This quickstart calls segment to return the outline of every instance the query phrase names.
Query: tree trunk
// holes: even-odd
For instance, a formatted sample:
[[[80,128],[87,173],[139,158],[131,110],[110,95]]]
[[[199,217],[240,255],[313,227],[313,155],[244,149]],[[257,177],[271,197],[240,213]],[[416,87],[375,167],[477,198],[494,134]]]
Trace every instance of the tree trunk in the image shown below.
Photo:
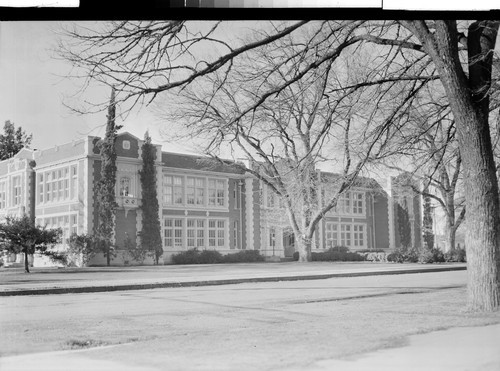
[[[24,253],[24,259],[25,273],[30,273],[29,266],[29,257],[28,259],[29,254],[26,248],[26,251]]]
[[[110,266],[111,257],[110,256],[110,247],[108,243],[106,243],[106,262],[107,266]]]
[[[444,230],[445,236],[445,241],[444,252],[449,252],[455,249],[455,245],[456,231],[453,225],[451,225],[449,220],[446,220],[445,225],[445,232]]]
[[[298,261],[301,262],[310,262],[311,260],[311,253],[312,239],[304,235],[302,235],[297,238],[296,236],[297,246],[297,250],[299,253],[299,257]]]
[[[474,311],[493,311],[500,306],[498,246],[500,241],[500,214],[497,179],[488,121],[489,109],[489,83],[491,83],[491,60],[484,56],[492,56],[499,23],[490,21],[476,22],[469,27],[468,43],[469,65],[469,74],[468,79],[462,69],[458,53],[457,29],[455,21],[436,21],[436,30],[434,34],[420,28],[420,37],[425,40],[425,46],[435,63],[442,83],[446,91],[456,123],[460,152],[463,162],[466,204],[467,208],[466,229],[466,238],[468,285],[468,308]]]

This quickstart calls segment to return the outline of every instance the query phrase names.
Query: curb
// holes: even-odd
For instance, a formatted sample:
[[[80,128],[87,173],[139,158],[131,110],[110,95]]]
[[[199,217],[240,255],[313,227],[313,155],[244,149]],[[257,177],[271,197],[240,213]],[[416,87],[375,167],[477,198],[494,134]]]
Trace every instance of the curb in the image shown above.
[[[466,266],[460,266],[458,267],[445,267],[426,269],[421,268],[397,270],[365,272],[340,273],[322,274],[318,275],[288,276],[279,277],[275,276],[267,277],[258,277],[227,279],[220,279],[197,281],[175,282],[152,283],[146,284],[124,284],[82,287],[53,288],[31,289],[23,289],[8,291],[0,291],[0,297],[13,296],[42,295],[58,294],[81,293],[90,293],[118,291],[141,290],[147,289],[168,288],[191,287],[224,285],[244,283],[272,282],[306,280],[313,280],[334,278],[351,277],[410,274],[450,271],[466,270]]]

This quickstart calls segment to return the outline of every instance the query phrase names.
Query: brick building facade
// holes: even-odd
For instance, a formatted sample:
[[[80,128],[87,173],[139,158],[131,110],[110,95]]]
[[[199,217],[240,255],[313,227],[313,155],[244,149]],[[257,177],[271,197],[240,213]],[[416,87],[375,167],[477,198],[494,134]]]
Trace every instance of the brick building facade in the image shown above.
[[[193,248],[214,249],[224,254],[246,249],[256,249],[266,256],[288,257],[294,253],[294,237],[278,201],[263,183],[237,167],[219,164],[205,157],[166,152],[157,144],[156,180],[163,247],[163,259],[167,263],[173,254]],[[88,136],[80,140],[43,150],[24,149],[11,159],[0,162],[0,218],[10,215],[32,215],[38,224],[61,228],[63,232],[62,249],[66,247],[71,233],[92,233],[98,220],[96,204],[96,185],[100,175],[101,162],[98,147],[99,137]],[[358,250],[395,248],[397,241],[395,235],[394,201],[374,179],[362,178],[349,190],[342,195],[335,210],[328,213],[316,230],[313,251],[319,251],[338,245],[348,246],[352,251]],[[126,132],[118,135],[115,146],[117,154],[116,193],[117,208],[114,244],[118,255],[112,260],[112,265],[131,264],[123,251],[127,244],[133,248],[139,244],[138,232],[142,230],[141,190],[139,171],[142,166],[142,140]],[[411,210],[415,244],[421,242],[420,211],[421,204],[414,196]],[[321,173],[323,198],[328,194],[329,179],[336,174]],[[89,264],[94,265],[105,265],[105,258],[99,253]],[[35,265],[51,264],[42,257],[36,256]],[[13,263],[21,257],[9,256],[7,264]]]

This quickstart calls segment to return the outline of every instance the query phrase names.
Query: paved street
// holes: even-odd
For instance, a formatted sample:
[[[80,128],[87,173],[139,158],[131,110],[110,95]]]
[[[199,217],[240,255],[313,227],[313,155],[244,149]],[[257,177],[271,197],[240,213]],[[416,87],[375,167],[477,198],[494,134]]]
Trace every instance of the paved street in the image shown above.
[[[435,273],[336,278],[317,280],[248,283],[228,285],[77,294],[3,297],[0,301],[0,328],[1,370],[292,370],[341,370],[363,358],[376,359],[378,352],[400,351],[413,341],[407,336],[455,327],[500,324],[500,313],[484,315],[464,312],[466,271]],[[493,338],[498,332],[492,326],[463,329],[466,337],[474,339],[474,345],[490,356],[480,361],[473,347],[467,352],[458,347],[456,352],[450,351],[450,344],[454,344],[456,334],[447,337],[445,332],[431,333],[442,335],[430,341],[422,340],[434,350],[444,349],[438,359],[442,366],[447,358],[461,360],[459,366],[449,370],[491,370],[500,366],[499,352],[486,352],[489,344],[498,347],[500,339]],[[406,369],[404,351],[394,364],[394,370]],[[418,369],[418,360],[426,360],[424,356],[411,360],[412,369]],[[333,366],[335,362],[341,362],[342,367]],[[474,360],[473,368],[466,360]],[[383,360],[391,355],[377,356]],[[381,370],[391,370],[386,364]]]

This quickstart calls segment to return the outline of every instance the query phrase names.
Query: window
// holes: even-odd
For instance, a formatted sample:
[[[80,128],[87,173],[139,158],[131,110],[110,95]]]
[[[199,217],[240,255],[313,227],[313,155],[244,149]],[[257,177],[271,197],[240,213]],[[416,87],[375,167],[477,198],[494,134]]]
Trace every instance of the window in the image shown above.
[[[339,213],[348,214],[352,213],[351,212],[351,192],[345,192],[339,196],[337,209]]]
[[[183,178],[179,176],[164,175],[163,180],[163,198],[164,204],[171,205],[183,205]]]
[[[73,214],[72,216],[71,214],[71,233],[74,234],[78,233],[78,225],[77,220],[78,222],[77,214]]]
[[[187,219],[187,244],[188,248],[203,247],[205,246],[204,236],[205,232],[205,219]]]
[[[0,182],[0,209],[5,209],[6,207],[6,186],[5,182]]]
[[[38,183],[38,203],[42,203],[44,199],[44,177],[43,173],[39,174],[38,175],[38,180],[37,185]]]
[[[125,139],[122,143],[122,145],[123,149],[127,150],[130,149],[130,141],[126,140]]]
[[[218,179],[208,179],[208,205],[210,206],[225,207],[225,181]]]
[[[13,205],[16,206],[20,205],[22,200],[21,187],[21,178],[20,176],[16,176],[12,178],[12,187],[13,193],[12,191],[13,199]]]
[[[121,177],[120,180],[120,187],[119,192],[120,196],[129,196],[130,188],[130,178],[128,177]]]
[[[353,198],[353,206],[352,213],[355,214],[364,214],[364,194],[360,192],[355,192],[352,194]]]
[[[351,245],[351,225],[347,224],[341,224],[340,227],[340,245],[343,246],[350,247]]]
[[[77,165],[72,165],[71,168],[71,192],[70,197],[73,199],[77,197],[77,182],[78,178]]]
[[[211,219],[208,222],[208,247],[225,247],[225,220]]]
[[[361,247],[365,246],[364,239],[364,226],[362,225],[353,225],[353,239],[354,247]]]
[[[201,178],[187,177],[186,194],[187,205],[192,205],[203,206],[205,202],[204,200],[205,188],[205,178]]]
[[[232,249],[236,249],[238,247],[239,243],[238,239],[239,237],[239,233],[238,231],[239,227],[239,223],[236,219],[233,223],[233,245],[229,247]]]
[[[164,222],[164,245],[167,247],[183,247],[183,219],[176,219],[166,218]]]
[[[326,244],[327,248],[329,248],[334,247],[338,245],[338,229],[337,224],[329,222],[327,222],[326,225]]]
[[[37,225],[45,226],[49,229],[61,228],[62,232],[62,236],[61,243],[64,246],[68,245],[70,237],[72,233],[77,233],[77,214],[69,214],[67,215],[61,215],[53,217],[43,218],[37,218],[36,221]]]
[[[76,173],[76,165],[62,168],[55,170],[53,170],[38,174],[37,183],[38,203],[49,202],[65,201],[70,199],[76,197]]]
[[[267,202],[266,206],[270,208],[274,208],[275,206],[275,201],[276,195],[272,189],[270,188],[272,187],[267,186]]]

